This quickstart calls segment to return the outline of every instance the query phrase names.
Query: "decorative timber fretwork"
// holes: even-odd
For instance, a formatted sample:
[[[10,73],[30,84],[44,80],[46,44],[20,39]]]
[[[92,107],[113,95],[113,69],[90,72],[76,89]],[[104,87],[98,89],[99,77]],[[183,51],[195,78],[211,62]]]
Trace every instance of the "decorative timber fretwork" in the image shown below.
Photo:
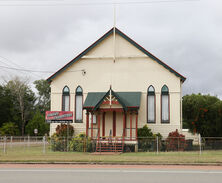
[[[115,96],[112,95],[111,98],[111,103],[110,100],[110,96],[106,96],[102,103],[103,104],[119,104],[119,103]]]

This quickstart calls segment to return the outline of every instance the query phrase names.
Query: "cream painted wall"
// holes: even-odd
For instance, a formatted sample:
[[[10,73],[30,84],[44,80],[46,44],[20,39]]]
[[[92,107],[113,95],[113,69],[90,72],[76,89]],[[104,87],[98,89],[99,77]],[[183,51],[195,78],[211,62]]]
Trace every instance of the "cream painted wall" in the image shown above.
[[[116,34],[116,60],[114,64],[113,59],[113,36],[111,35],[108,37],[95,47],[86,55],[53,79],[51,83],[51,110],[54,111],[61,110],[62,94],[62,89],[67,85],[70,89],[71,94],[70,97],[70,110],[74,112],[75,96],[75,89],[80,85],[83,89],[84,101],[88,92],[107,92],[112,84],[112,90],[120,92],[122,91],[127,92],[138,91],[142,93],[138,119],[138,127],[143,127],[146,123],[146,101],[147,89],[150,85],[154,86],[156,94],[156,124],[147,124],[155,133],[160,132],[163,136],[167,136],[170,131],[181,128],[180,121],[181,123],[181,107],[180,103],[181,97],[181,79],[158,63],[147,56],[142,52],[120,36]],[[170,124],[161,124],[160,119],[160,99],[161,89],[164,84],[168,86],[170,94]],[[85,123],[86,119],[84,110],[83,115],[83,123],[73,123],[75,133],[85,132]],[[122,134],[122,115],[117,114],[118,124],[117,128],[118,135]],[[111,114],[106,114],[106,135],[110,128],[108,122],[112,127],[112,118]],[[57,124],[51,124],[50,134],[54,133]],[[81,71],[83,69],[87,72],[84,76]]]

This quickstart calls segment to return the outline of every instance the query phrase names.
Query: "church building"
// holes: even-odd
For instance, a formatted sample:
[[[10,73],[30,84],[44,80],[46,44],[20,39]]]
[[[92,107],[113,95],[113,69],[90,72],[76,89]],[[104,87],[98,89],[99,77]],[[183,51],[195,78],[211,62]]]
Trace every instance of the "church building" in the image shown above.
[[[136,141],[137,137],[137,129],[147,125],[151,128],[153,133],[160,133],[163,137],[167,137],[169,133],[177,129],[182,133],[182,85],[186,78],[177,72],[137,43],[121,31],[114,27],[63,67],[47,79],[51,87],[51,110],[49,117],[58,116],[50,126],[50,136],[54,133],[60,119],[65,121],[66,117],[74,128],[75,134],[84,133],[89,137],[94,138],[99,138],[111,136],[114,137],[122,137],[131,141]],[[57,115],[62,114],[61,118]]]

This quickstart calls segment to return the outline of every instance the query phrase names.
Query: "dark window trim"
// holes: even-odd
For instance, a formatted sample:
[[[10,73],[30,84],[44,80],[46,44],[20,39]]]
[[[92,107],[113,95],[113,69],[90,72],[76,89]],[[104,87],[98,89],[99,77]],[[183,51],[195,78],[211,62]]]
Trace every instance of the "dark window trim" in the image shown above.
[[[147,113],[146,117],[147,115],[147,123],[149,123],[153,124],[151,123],[155,124],[156,122],[156,101],[155,88],[154,89],[153,85],[150,85],[147,90],[147,101],[146,99],[147,106],[146,115]],[[148,96],[154,96],[154,121],[149,121],[148,118]],[[149,88],[152,87],[153,87],[154,91],[150,92],[149,93]]]
[[[65,111],[64,108],[65,110],[64,106],[65,108],[64,101],[65,96],[69,96],[69,110],[67,111],[70,111],[70,90],[68,86],[67,85],[65,86],[64,87],[62,91],[62,102],[61,111]],[[69,91],[68,92],[64,92],[64,89],[67,87]]]
[[[82,87],[79,85],[78,85],[75,91],[75,109],[74,113],[75,115],[74,114],[75,118],[75,123],[83,123],[83,91]],[[77,120],[76,117],[76,106],[77,108],[76,103],[76,96],[82,96],[82,119],[81,120]],[[82,92],[77,92],[77,89],[80,87],[82,91]]]
[[[161,123],[164,124],[169,124],[170,122],[170,100],[169,87],[168,89],[167,85],[163,85],[163,87],[161,89]],[[167,95],[168,97],[168,120],[163,120],[162,117],[162,97],[163,95]],[[169,91],[162,91],[162,90],[164,86],[166,86],[168,90]]]

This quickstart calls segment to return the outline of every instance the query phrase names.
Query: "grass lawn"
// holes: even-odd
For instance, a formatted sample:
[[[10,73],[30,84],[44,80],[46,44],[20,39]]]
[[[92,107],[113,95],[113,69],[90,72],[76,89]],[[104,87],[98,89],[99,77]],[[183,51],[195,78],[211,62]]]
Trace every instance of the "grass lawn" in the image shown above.
[[[6,153],[4,153],[2,148],[0,148],[0,162],[90,162],[98,162],[111,163],[113,162],[118,163],[122,163],[126,162],[131,163],[167,163],[171,164],[188,163],[192,164],[197,163],[222,163],[222,151],[203,151],[200,156],[198,151],[192,152],[160,152],[158,155],[154,152],[149,152],[127,153],[123,153],[119,155],[94,155],[90,153],[72,152],[53,152],[46,148],[46,153],[43,154],[42,147],[21,147],[13,148],[15,147],[7,149]]]

